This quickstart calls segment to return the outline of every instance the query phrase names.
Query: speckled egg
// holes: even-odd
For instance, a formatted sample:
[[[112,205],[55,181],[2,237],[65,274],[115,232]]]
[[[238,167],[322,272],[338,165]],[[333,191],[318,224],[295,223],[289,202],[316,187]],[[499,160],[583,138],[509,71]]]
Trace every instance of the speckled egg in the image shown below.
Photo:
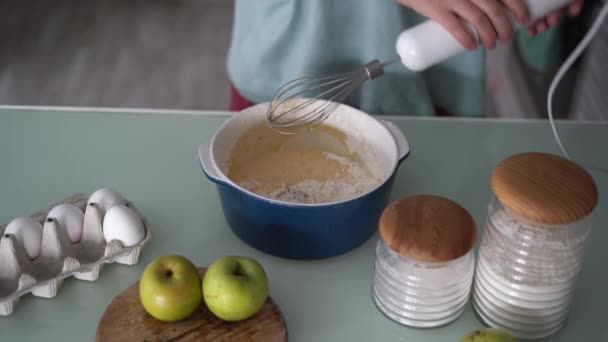
[[[64,230],[68,234],[69,240],[73,243],[80,241],[83,229],[84,215],[81,209],[71,204],[66,203],[55,206],[48,214],[46,218],[54,218],[57,222]]]

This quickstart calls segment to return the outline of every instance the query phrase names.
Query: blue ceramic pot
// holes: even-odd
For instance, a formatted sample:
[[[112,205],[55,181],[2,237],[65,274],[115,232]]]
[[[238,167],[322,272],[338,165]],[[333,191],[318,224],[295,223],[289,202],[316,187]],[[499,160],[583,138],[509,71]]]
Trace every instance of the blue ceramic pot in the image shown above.
[[[209,145],[202,145],[199,149],[199,158],[205,175],[216,184],[224,215],[233,232],[242,240],[253,247],[271,255],[294,259],[318,259],[336,256],[347,252],[361,245],[375,233],[380,215],[388,203],[396,170],[409,154],[409,144],[400,130],[392,123],[379,120],[353,108],[341,105],[325,123],[337,127],[349,135],[365,140],[381,172],[383,181],[375,189],[348,200],[322,204],[297,204],[278,201],[262,197],[239,186],[228,179],[224,171],[233,145],[244,132],[266,119],[267,104],[261,104],[234,115],[216,132]]]

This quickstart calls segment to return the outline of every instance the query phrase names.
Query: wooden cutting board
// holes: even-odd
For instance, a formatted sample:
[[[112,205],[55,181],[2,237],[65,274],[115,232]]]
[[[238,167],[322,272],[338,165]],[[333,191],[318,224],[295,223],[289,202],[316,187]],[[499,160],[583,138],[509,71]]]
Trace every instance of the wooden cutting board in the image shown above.
[[[168,323],[157,320],[147,313],[140,302],[139,293],[139,281],[118,295],[106,309],[98,325],[96,336],[96,342],[114,342],[127,341],[131,342],[190,341],[250,341],[283,342],[287,341],[287,333],[285,321],[276,303],[269,297],[266,303],[258,313],[249,319],[238,322],[226,322],[217,318],[208,310],[203,301],[197,311],[191,316],[183,321]],[[199,273],[203,276],[206,270],[205,268],[199,268]]]

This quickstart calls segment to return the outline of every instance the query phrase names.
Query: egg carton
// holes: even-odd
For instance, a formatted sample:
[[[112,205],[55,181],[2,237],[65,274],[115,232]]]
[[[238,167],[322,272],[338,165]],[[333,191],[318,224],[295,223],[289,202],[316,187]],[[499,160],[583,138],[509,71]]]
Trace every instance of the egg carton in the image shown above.
[[[87,203],[89,196],[82,194],[76,194],[48,208],[30,216],[41,223],[43,227],[41,251],[39,256],[33,260],[29,259],[23,246],[12,234],[3,234],[7,225],[0,226],[0,313],[1,317],[11,315],[20,297],[30,292],[36,297],[51,298],[56,296],[65,278],[72,276],[77,279],[89,281],[97,280],[104,265],[115,262],[126,265],[133,265],[137,263],[142,249],[151,237],[150,228],[146,220],[134,204],[125,199],[126,205],[142,220],[145,231],[145,238],[135,246],[125,247],[119,240],[113,240],[108,243],[104,240],[102,223],[103,221],[102,212],[96,203]],[[82,236],[79,242],[72,243],[67,233],[56,220],[47,217],[48,212],[54,207],[63,203],[73,204],[83,211],[84,217]]]

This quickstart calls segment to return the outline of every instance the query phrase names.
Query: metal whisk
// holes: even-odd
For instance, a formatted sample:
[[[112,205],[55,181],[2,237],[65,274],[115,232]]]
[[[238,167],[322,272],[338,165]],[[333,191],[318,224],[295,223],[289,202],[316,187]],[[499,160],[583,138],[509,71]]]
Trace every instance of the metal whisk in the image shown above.
[[[375,60],[353,71],[345,73],[315,76],[299,78],[286,83],[278,89],[274,96],[267,113],[267,119],[271,127],[280,133],[293,134],[299,129],[313,126],[322,122],[329,117],[337,107],[367,80],[372,80],[384,75],[384,67],[400,61],[400,57],[386,62]],[[294,99],[305,99],[294,104]]]

